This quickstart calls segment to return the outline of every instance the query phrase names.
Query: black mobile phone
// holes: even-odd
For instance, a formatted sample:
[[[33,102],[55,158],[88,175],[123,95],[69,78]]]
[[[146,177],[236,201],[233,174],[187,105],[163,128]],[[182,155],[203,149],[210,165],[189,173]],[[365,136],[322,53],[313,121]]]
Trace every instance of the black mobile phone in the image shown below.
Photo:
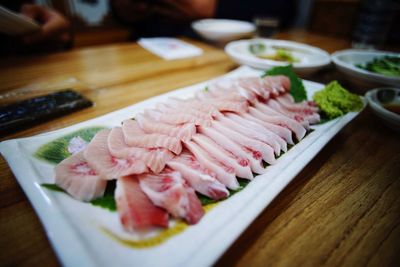
[[[64,115],[93,105],[91,101],[77,92],[69,89],[53,93],[24,100],[4,106],[0,106],[0,134],[3,135],[10,132],[20,130],[33,125],[41,123],[50,119]]]

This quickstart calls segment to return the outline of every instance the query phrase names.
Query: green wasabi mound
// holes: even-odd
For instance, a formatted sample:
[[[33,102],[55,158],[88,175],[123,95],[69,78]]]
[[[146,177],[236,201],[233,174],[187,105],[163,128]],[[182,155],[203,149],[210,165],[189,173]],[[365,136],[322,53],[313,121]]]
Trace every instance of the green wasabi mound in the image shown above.
[[[317,92],[313,95],[313,99],[326,116],[327,118],[332,119],[343,115],[351,111],[357,111],[361,110],[363,106],[363,102],[359,96],[351,93],[340,85],[337,81],[332,81],[322,90]]]

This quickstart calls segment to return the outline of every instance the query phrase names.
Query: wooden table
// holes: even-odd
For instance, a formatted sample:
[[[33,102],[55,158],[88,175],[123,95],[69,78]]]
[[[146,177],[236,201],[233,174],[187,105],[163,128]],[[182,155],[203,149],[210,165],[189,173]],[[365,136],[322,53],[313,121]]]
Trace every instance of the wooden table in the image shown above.
[[[216,263],[217,266],[313,266],[317,265],[342,266],[400,266],[400,147],[399,134],[385,127],[367,108],[334,138],[257,218]],[[204,55],[196,58],[173,61],[163,61],[135,44],[129,43],[83,49],[57,54],[9,60],[0,63],[0,93],[15,92],[15,88],[32,84],[40,84],[39,88],[56,88],[59,83],[73,77],[80,81],[80,89],[97,104],[93,107],[4,137],[0,140],[33,135],[71,125],[124,107],[171,90],[216,77],[234,69],[236,65],[219,49],[197,42],[193,42],[205,50]],[[40,223],[25,195],[17,183],[6,162],[0,158],[0,266],[58,266],[59,264]],[[278,34],[278,38],[294,40],[318,46],[330,52],[348,47],[348,41],[297,31]],[[315,80],[326,82],[338,75],[332,68],[310,77]]]

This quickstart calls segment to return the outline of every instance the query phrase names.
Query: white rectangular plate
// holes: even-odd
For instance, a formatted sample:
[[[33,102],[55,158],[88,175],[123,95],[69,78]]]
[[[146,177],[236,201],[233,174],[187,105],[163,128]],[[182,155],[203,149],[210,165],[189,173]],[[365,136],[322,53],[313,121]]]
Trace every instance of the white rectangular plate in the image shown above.
[[[220,203],[205,215],[198,224],[189,227],[160,245],[143,249],[136,249],[123,245],[104,233],[100,228],[105,226],[117,231],[121,230],[117,214],[89,204],[77,201],[65,194],[48,190],[42,187],[42,183],[54,183],[53,166],[36,158],[33,154],[41,146],[57,138],[86,127],[95,126],[113,127],[119,125],[122,120],[133,117],[137,113],[171,97],[187,98],[193,95],[196,91],[204,89],[208,81],[158,96],[104,116],[55,131],[27,138],[5,141],[0,144],[0,151],[8,162],[18,181],[32,203],[46,230],[47,235],[62,263],[66,266],[168,266],[207,266],[213,264],[256,217],[311,160],[327,143],[330,139],[359,113],[351,113],[321,125],[313,127],[314,131],[277,160],[277,164],[267,167],[267,173],[256,177],[247,187],[227,200]],[[242,67],[226,75],[227,77],[256,76],[261,73],[247,67]],[[307,81],[303,81],[310,97],[324,85]]]

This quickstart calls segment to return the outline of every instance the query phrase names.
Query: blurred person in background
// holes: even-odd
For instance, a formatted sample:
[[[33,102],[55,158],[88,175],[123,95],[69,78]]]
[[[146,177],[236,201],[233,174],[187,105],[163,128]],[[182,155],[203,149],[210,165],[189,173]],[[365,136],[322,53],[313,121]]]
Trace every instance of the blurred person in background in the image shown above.
[[[245,1],[235,0],[110,0],[111,9],[116,19],[132,28],[132,39],[136,39],[141,37],[170,36],[184,35],[192,37],[195,36],[190,27],[191,22],[198,19],[209,18],[219,18],[252,21],[256,17],[273,17],[279,21],[281,28],[285,28],[293,25],[296,12],[296,0],[249,0]]]
[[[70,47],[72,42],[70,27],[70,22],[60,13],[48,7],[36,4],[31,1],[0,0],[0,6],[7,8],[15,12],[20,13],[28,17],[37,22],[40,26],[40,31],[21,36],[10,36],[0,33],[0,53],[4,55],[19,53],[42,52],[47,51],[62,50]]]

